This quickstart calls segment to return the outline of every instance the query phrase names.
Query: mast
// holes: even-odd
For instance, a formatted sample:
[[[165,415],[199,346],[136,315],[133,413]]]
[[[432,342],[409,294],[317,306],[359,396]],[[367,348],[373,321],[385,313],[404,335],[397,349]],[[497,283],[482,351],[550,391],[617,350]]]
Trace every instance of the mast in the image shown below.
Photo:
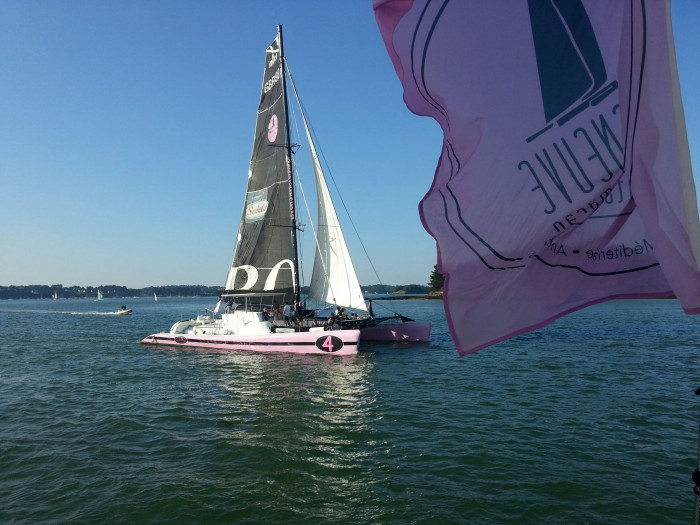
[[[291,238],[291,242],[294,254],[293,268],[294,276],[294,299],[295,303],[300,300],[300,290],[298,264],[297,233],[295,210],[294,183],[293,165],[291,156],[292,150],[289,121],[289,114],[286,77],[287,69],[286,60],[284,52],[282,25],[277,25],[281,59],[281,65],[283,73],[281,78],[284,97],[284,112],[287,120],[286,131],[286,159],[288,172],[289,188],[289,201],[291,226],[290,230]]]

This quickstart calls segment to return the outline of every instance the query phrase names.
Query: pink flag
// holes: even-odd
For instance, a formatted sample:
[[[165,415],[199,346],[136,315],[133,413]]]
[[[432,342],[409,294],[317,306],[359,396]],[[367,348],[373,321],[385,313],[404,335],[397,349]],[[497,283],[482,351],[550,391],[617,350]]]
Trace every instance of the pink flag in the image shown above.
[[[677,296],[686,313],[700,313],[700,226],[676,68],[668,2],[637,0],[540,0],[482,1],[374,0],[375,17],[404,90],[404,99],[411,112],[436,119],[445,133],[442,150],[431,187],[419,206],[424,227],[438,241],[438,270],[446,276],[444,301],[450,330],[461,355],[545,325],[567,313],[608,299]]]
[[[213,313],[215,316],[218,312],[221,304],[221,300],[219,300],[216,305],[214,311],[213,309]]]

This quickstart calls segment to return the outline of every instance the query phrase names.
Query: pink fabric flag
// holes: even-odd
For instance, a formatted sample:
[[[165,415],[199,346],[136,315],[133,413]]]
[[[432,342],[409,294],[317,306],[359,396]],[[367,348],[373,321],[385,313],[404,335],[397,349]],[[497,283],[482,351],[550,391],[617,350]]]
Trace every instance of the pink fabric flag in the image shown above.
[[[545,325],[569,312],[610,299],[665,297],[675,293],[686,313],[700,313],[700,229],[670,23],[670,3],[659,0],[528,0],[374,0],[375,17],[404,91],[404,100],[412,112],[434,118],[441,125],[445,138],[432,185],[419,207],[425,229],[437,240],[439,271],[446,276],[444,300],[450,331],[461,355]]]
[[[218,312],[220,308],[221,302],[221,300],[219,300],[216,305],[214,311],[213,309],[213,313],[215,316]]]

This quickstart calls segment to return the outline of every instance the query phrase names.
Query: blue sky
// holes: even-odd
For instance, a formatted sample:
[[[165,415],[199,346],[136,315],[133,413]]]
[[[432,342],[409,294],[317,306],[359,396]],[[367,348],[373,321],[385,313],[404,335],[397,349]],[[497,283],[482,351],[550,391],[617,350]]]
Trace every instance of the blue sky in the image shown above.
[[[434,121],[411,114],[403,105],[401,88],[379,34],[369,0],[365,1],[122,1],[2,1],[0,11],[0,285],[61,284],[65,286],[115,284],[136,288],[172,284],[223,285],[232,255],[245,188],[265,49],[274,37],[276,24],[284,25],[286,55],[326,159],[377,272],[385,284],[426,283],[436,259],[435,243],[421,226],[416,206],[429,188],[441,147],[441,132]],[[672,14],[689,141],[697,179],[700,157],[700,1],[674,0]],[[374,284],[378,280],[351,228],[344,228],[361,284]],[[310,250],[305,250],[309,264],[313,258]]]

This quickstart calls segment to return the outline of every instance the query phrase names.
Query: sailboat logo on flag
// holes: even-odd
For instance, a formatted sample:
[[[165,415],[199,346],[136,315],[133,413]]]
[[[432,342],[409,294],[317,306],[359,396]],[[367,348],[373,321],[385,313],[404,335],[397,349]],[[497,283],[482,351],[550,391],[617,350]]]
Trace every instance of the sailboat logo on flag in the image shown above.
[[[561,126],[579,113],[590,107],[597,105],[618,87],[618,82],[614,80],[606,84],[607,74],[604,61],[590,21],[581,2],[576,0],[553,1],[529,0],[528,4],[532,34],[537,62],[543,106],[547,125],[526,140],[530,142],[556,124]]]

